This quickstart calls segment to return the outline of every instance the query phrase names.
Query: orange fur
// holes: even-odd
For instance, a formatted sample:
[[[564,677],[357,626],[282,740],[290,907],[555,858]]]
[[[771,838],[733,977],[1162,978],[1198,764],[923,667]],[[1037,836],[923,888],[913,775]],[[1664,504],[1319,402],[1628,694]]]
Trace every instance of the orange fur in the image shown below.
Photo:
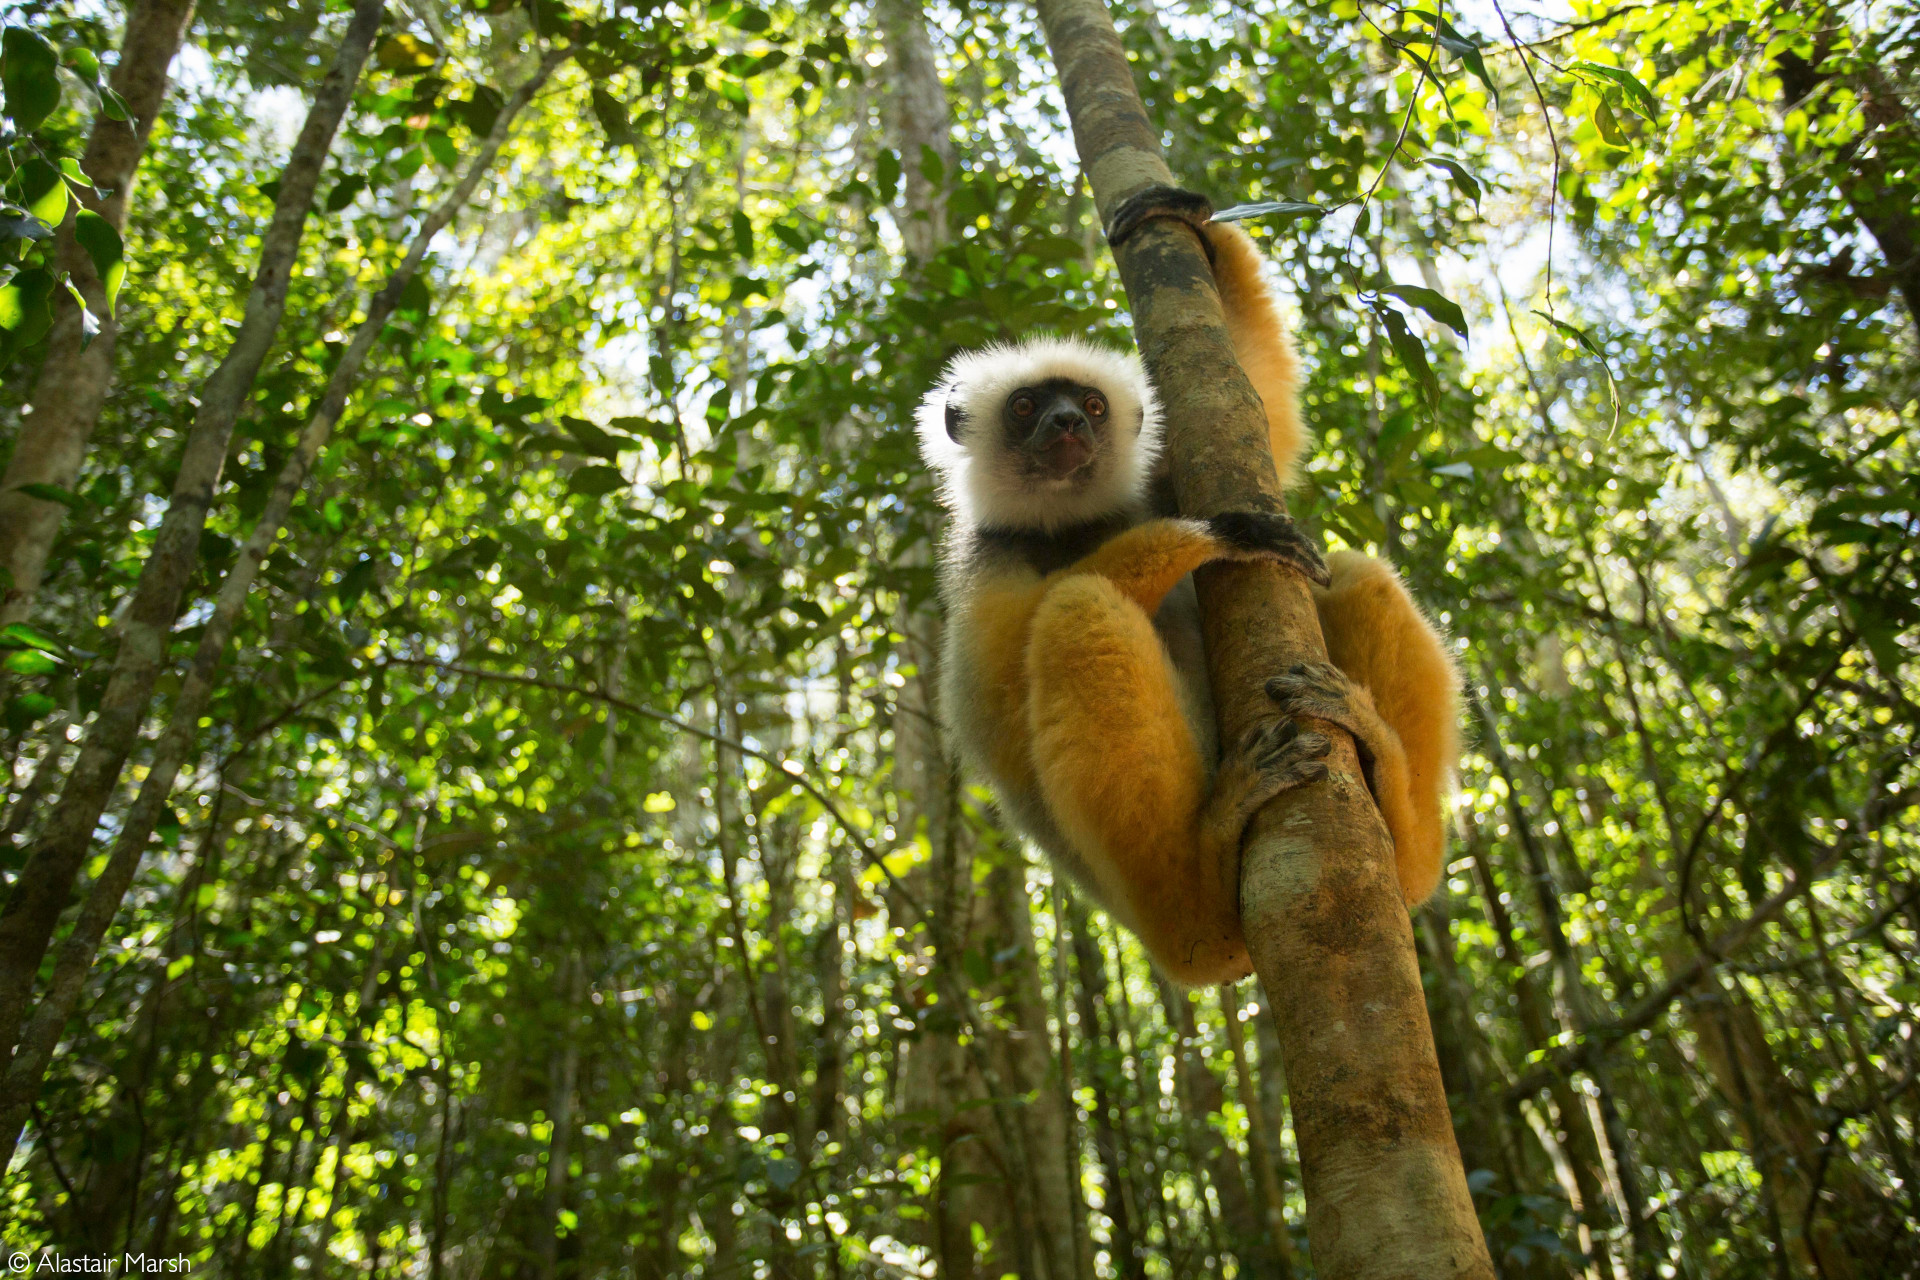
[[[1292,488],[1305,437],[1298,409],[1299,361],[1275,298],[1263,275],[1260,250],[1248,235],[1232,223],[1208,223],[1204,232],[1214,255],[1213,272],[1238,363],[1261,396],[1269,422],[1270,450],[1283,488]]]
[[[1217,765],[1203,676],[1173,656],[1198,650],[1190,590],[1167,600],[1194,569],[1213,559],[1242,557],[1196,520],[1144,518],[1144,477],[1158,423],[1149,386],[1105,386],[1100,379],[1139,377],[1137,370],[1054,343],[965,357],[921,410],[922,449],[942,475],[958,531],[942,572],[949,613],[941,705],[957,747],[992,780],[1009,815],[1141,938],[1158,964],[1176,980],[1198,984],[1233,980],[1249,970],[1237,903],[1239,845],[1247,818],[1275,792],[1313,777],[1300,752],[1285,756],[1254,734]],[[1395,843],[1400,880],[1409,904],[1425,899],[1439,879],[1443,846],[1441,803],[1457,750],[1457,677],[1443,643],[1386,564],[1352,552],[1328,557],[1334,581],[1315,597],[1331,660],[1348,678],[1324,716],[1360,737],[1374,793]],[[1138,520],[1051,573],[1032,566],[1064,562],[980,551],[967,541],[983,524],[1018,528],[1055,546],[1086,509],[1056,518],[1028,493],[999,492],[1010,474],[993,433],[973,427],[954,439],[946,402],[985,377],[962,422],[986,423],[1007,394],[1043,354],[1047,377],[1061,372],[1141,404],[1139,439],[1121,438],[1098,487],[1074,499],[1099,514]],[[1206,227],[1235,354],[1264,401],[1277,469],[1290,481],[1305,438],[1297,407],[1298,363],[1253,242],[1234,226]]]
[[[1459,676],[1439,634],[1418,609],[1390,565],[1355,552],[1337,552],[1327,557],[1334,583],[1314,593],[1329,657],[1358,687],[1353,716],[1375,758],[1375,798],[1395,842],[1400,882],[1410,905],[1424,901],[1438,884],[1444,849],[1443,799],[1458,759]],[[1304,438],[1297,407],[1298,363],[1262,269],[1258,247],[1239,227],[1215,223],[1204,229],[1214,253],[1214,272],[1238,359],[1267,408],[1276,466],[1284,481],[1290,479]]]

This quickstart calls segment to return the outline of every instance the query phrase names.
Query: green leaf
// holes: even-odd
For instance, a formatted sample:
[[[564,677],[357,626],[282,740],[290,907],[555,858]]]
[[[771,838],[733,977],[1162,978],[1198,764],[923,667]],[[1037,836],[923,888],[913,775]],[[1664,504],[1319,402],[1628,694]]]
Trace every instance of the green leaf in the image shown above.
[[[383,41],[376,52],[376,60],[381,67],[398,75],[412,75],[422,73],[433,66],[440,55],[432,45],[408,33],[397,33]]]
[[[623,488],[627,482],[621,472],[616,467],[603,465],[583,467],[573,472],[569,479],[567,488],[569,493],[587,496],[601,496]]]
[[[23,493],[40,500],[56,502],[76,510],[84,506],[84,499],[70,490],[54,484],[37,482],[17,486],[14,491]]]
[[[54,233],[53,229],[40,219],[26,214],[14,215],[0,215],[0,241],[27,240],[40,240],[50,238]],[[0,327],[13,328],[11,324],[0,322]]]
[[[727,20],[730,25],[739,30],[750,33],[758,33],[766,31],[772,27],[772,17],[762,9],[743,6],[730,15]]]
[[[1457,161],[1442,157],[1428,157],[1423,161],[1427,165],[1441,169],[1448,173],[1454,185],[1475,204],[1477,211],[1481,195],[1481,188],[1479,183],[1468,170]]]
[[[1616,116],[1607,102],[1602,99],[1597,102],[1593,115],[1596,128],[1604,141],[1612,146],[1625,149],[1629,146],[1629,140],[1620,126]]]
[[[448,111],[467,126],[472,133],[483,136],[490,133],[504,104],[504,98],[498,91],[486,86],[476,86],[471,100],[454,100],[447,104]]]
[[[40,36],[23,28],[8,26],[0,38],[0,90],[4,91],[6,112],[19,132],[24,134],[35,130],[59,104],[61,91],[57,76],[58,58],[52,46]]]
[[[1579,62],[1571,65],[1568,70],[1584,81],[1597,87],[1603,82],[1619,88],[1632,109],[1650,121],[1657,121],[1659,116],[1658,102],[1647,86],[1631,73],[1621,68],[1606,66],[1591,62]]]
[[[1465,340],[1468,336],[1468,330],[1463,311],[1459,306],[1436,291],[1425,287],[1397,284],[1384,287],[1378,292],[1396,297],[1419,309],[1435,320],[1453,329]]]
[[[1612,427],[1609,434],[1618,429],[1620,401],[1615,380],[1604,353],[1595,341],[1582,329],[1536,308],[1532,313],[1545,320],[1565,337],[1578,344],[1596,358],[1606,379],[1612,410]]]
[[[732,216],[731,228],[736,254],[741,258],[751,260],[754,252],[754,233],[751,221],[743,211],[736,210]]]
[[[52,696],[36,690],[23,693],[9,700],[5,710],[5,722],[16,733],[22,732],[34,723],[54,710],[59,705]]]
[[[1324,216],[1326,209],[1312,203],[1293,201],[1267,201],[1234,206],[1214,213],[1210,220],[1220,222],[1233,222],[1262,218],[1289,219],[1299,217],[1317,217]]]
[[[875,172],[875,183],[882,203],[890,203],[897,193],[903,170],[899,154],[891,149],[882,149],[876,159]]]
[[[88,307],[85,299],[70,279],[63,279],[61,283],[79,311],[81,324],[81,347],[84,351],[100,331],[100,320]]]
[[[101,281],[106,300],[107,314],[112,316],[117,297],[126,273],[122,240],[117,230],[102,216],[89,210],[81,210],[76,216],[74,231],[75,239],[88,254]]]
[[[64,653],[64,647],[52,636],[28,624],[15,622],[0,631],[0,648],[14,649],[19,648],[31,648],[57,655]]]
[[[617,458],[622,449],[634,448],[633,442],[614,435],[592,423],[580,418],[568,416],[561,419],[561,426],[578,442],[581,449],[588,454],[611,461]]]
[[[346,208],[368,185],[367,179],[360,175],[350,175],[340,180],[329,194],[324,207],[327,212],[336,213]]]
[[[608,140],[616,146],[631,146],[636,143],[626,105],[606,90],[597,85],[591,90],[590,103],[594,114]]]
[[[1420,10],[1411,10],[1412,15],[1435,27],[1437,44],[1460,58],[1463,64],[1481,81],[1497,105],[1498,91],[1486,67],[1480,42],[1461,33],[1453,24],[1436,13]]]
[[[21,165],[11,184],[19,193],[19,203],[33,216],[51,226],[56,226],[63,220],[69,200],[68,187],[59,170],[44,159],[34,158]]]
[[[51,297],[55,282],[53,275],[44,269],[36,268],[18,273],[4,285],[0,285],[0,329],[12,333],[14,350],[40,340],[51,323]]]
[[[9,654],[0,664],[11,673],[29,676],[48,675],[58,669],[60,663],[52,656],[37,650],[18,650]]]
[[[1439,382],[1428,361],[1422,342],[1409,326],[1404,316],[1395,309],[1379,306],[1374,309],[1387,330],[1390,343],[1398,356],[1421,390],[1429,411],[1437,415],[1440,396]]]

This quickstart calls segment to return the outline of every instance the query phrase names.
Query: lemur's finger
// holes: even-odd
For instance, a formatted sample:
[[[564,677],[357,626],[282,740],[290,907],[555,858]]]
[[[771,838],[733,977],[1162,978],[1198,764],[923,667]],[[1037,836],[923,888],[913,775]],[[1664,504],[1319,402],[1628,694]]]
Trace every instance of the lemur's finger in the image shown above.
[[[1155,185],[1142,190],[1122,200],[1109,217],[1105,233],[1110,246],[1116,249],[1145,223],[1158,218],[1168,218],[1183,222],[1199,231],[1209,220],[1213,212],[1211,201],[1204,195],[1179,188]],[[1215,251],[1203,232],[1198,236],[1211,264]]]

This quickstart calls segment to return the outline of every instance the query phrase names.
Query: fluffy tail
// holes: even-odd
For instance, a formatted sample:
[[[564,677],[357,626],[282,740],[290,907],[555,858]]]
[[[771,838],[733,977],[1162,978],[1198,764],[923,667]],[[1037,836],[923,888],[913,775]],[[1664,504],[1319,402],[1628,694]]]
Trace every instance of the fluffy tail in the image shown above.
[[[1261,253],[1248,234],[1229,223],[1209,223],[1203,228],[1214,254],[1213,272],[1237,358],[1264,403],[1269,423],[1271,450],[1283,487],[1292,487],[1297,461],[1305,442],[1298,407],[1299,362],[1273,294],[1263,274]]]

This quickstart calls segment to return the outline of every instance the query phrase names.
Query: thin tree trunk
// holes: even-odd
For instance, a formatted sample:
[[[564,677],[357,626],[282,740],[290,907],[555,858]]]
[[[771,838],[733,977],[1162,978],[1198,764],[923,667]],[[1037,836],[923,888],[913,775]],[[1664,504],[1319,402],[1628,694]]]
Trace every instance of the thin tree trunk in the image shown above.
[[[1076,1259],[1090,1259],[1091,1249],[1077,1239],[1076,1188],[1069,1185],[1064,1162],[1053,1157],[1069,1143],[1072,1126],[1064,1108],[1047,1029],[1047,1016],[1025,878],[1025,860],[1011,858],[990,876],[994,936],[1007,963],[997,981],[1006,991],[1004,1010],[1013,1023],[1006,1034],[998,1038],[1007,1087],[1032,1101],[1013,1111],[1013,1122],[1022,1128],[1026,1148],[1032,1155],[1029,1173],[1039,1256],[1048,1280],[1076,1280]]]
[[[73,238],[77,208],[72,208],[56,233],[55,254],[100,325],[91,342],[85,341],[80,310],[63,290],[54,290],[54,316],[45,357],[28,399],[31,413],[22,419],[0,488],[0,576],[6,588],[0,599],[0,627],[29,617],[55,536],[65,512],[65,505],[19,492],[27,484],[73,488],[111,381],[118,327],[91,259]],[[77,204],[103,217],[118,233],[125,229],[134,178],[169,88],[169,68],[183,41],[194,11],[194,0],[136,0],[128,9],[118,62],[107,82],[126,104],[128,120],[120,121],[98,112],[79,165],[102,195],[82,193]]]
[[[1289,1077],[1316,1272],[1327,1280],[1418,1276],[1492,1278],[1492,1269],[1462,1169],[1427,1019],[1410,923],[1398,885],[1389,838],[1364,785],[1349,735],[1326,725],[1336,744],[1328,781],[1278,796],[1254,821],[1241,872],[1241,903],[1248,949],[1276,1008]],[[1285,510],[1265,441],[1265,413],[1234,357],[1201,247],[1189,230],[1159,221],[1146,224],[1117,254],[1142,354],[1170,410],[1169,454],[1180,509],[1191,516],[1245,509]],[[1077,146],[1104,218],[1125,196],[1172,179],[1132,81],[1128,61],[1102,0],[1039,0],[1040,17],[1061,78]],[[1197,575],[1223,740],[1232,741],[1271,710],[1262,685],[1266,674],[1303,659],[1325,660],[1307,585],[1272,566],[1210,566]]]
[[[551,1130],[543,1192],[543,1230],[537,1245],[540,1280],[555,1280],[560,1244],[565,1233],[561,1215],[565,1209],[573,1127],[573,1105],[579,1066],[579,1038],[576,1029],[585,989],[583,962],[577,950],[567,955],[564,1009],[570,1025],[552,1059],[549,1107]]]
[[[949,234],[945,194],[955,160],[950,134],[951,117],[927,27],[925,7],[902,0],[876,0],[875,15],[882,30],[889,64],[891,131],[900,151],[904,189],[904,213],[898,225],[908,258],[924,262],[947,244]],[[939,165],[939,174],[930,174],[922,161],[930,151]]]
[[[1242,1275],[1287,1279],[1292,1273],[1291,1249],[1283,1249],[1273,1232],[1274,1222],[1265,1205],[1250,1194],[1246,1165],[1210,1121],[1224,1114],[1226,1093],[1215,1073],[1199,1056],[1199,1031],[1191,1000],[1163,978],[1161,985],[1162,1001],[1176,1035],[1184,1102],[1191,1112],[1193,1137],[1204,1146],[1194,1156],[1203,1167],[1220,1203],[1221,1216]],[[1257,1106],[1246,1108],[1257,1139]],[[1244,1097],[1257,1096],[1242,1082]]]
[[[1478,708],[1486,746],[1506,790],[1509,817],[1524,858],[1540,919],[1540,930],[1554,963],[1564,1002],[1566,1029],[1577,1039],[1583,1038],[1592,1021],[1583,977],[1566,928],[1552,871],[1522,801],[1515,770],[1499,736],[1498,726],[1484,702],[1475,697],[1470,700]],[[1588,1072],[1599,1092],[1597,1121],[1589,1116],[1589,1127],[1604,1171],[1609,1150],[1616,1175],[1609,1192],[1628,1230],[1634,1260],[1628,1270],[1636,1274],[1653,1267],[1660,1251],[1645,1213],[1624,1124],[1604,1065],[1597,1061]],[[1564,1088],[1555,1096],[1570,1135],[1578,1122],[1564,1110],[1573,1103],[1570,1088]]]
[[[0,1060],[10,1060],[20,1034],[36,974],[85,857],[92,834],[140,732],[159,672],[167,660],[169,635],[197,555],[200,538],[236,421],[284,313],[289,279],[319,177],[383,14],[383,0],[357,0],[354,14],[285,167],[244,317],[226,357],[205,385],[168,508],[124,618],[112,675],[58,802],[0,914]],[[4,1148],[10,1151],[18,1123],[6,1118]],[[25,1114],[15,1106],[0,1105],[0,1115]]]
[[[550,51],[530,78],[508,99],[484,144],[460,180],[422,223],[402,262],[368,304],[367,315],[329,381],[326,392],[281,471],[260,518],[225,579],[149,770],[118,834],[111,853],[57,959],[53,981],[31,1020],[0,1089],[0,1160],[9,1157],[66,1019],[70,1014],[92,960],[136,872],[146,844],[168,802],[174,780],[197,738],[199,721],[210,699],[224,652],[260,568],[272,548],[309,471],[341,415],[366,360],[432,241],[466,202],[497,155],[515,117],[568,54]],[[103,810],[110,779],[94,808]],[[77,843],[82,855],[87,847],[83,836]]]
[[[1109,1220],[1114,1269],[1123,1280],[1139,1280],[1145,1276],[1144,1260],[1138,1248],[1119,1135],[1116,1129],[1109,1074],[1101,1054],[1117,1040],[1109,1019],[1103,1019],[1107,978],[1104,961],[1093,937],[1085,908],[1073,899],[1069,909],[1072,944],[1079,980],[1074,990],[1083,1040],[1089,1047],[1088,1077],[1094,1096],[1093,1121],[1095,1150],[1104,1186],[1104,1212]]]
[[[1264,1208],[1269,1237],[1280,1257],[1283,1274],[1289,1274],[1292,1255],[1291,1239],[1286,1225],[1284,1188],[1281,1183],[1276,1153],[1269,1147],[1268,1136],[1274,1129],[1267,1117],[1248,1060],[1245,1036],[1230,990],[1223,987],[1221,1005],[1230,1049],[1234,1056],[1234,1072],[1243,1107],[1248,1115],[1249,1141],[1249,1159]]]

